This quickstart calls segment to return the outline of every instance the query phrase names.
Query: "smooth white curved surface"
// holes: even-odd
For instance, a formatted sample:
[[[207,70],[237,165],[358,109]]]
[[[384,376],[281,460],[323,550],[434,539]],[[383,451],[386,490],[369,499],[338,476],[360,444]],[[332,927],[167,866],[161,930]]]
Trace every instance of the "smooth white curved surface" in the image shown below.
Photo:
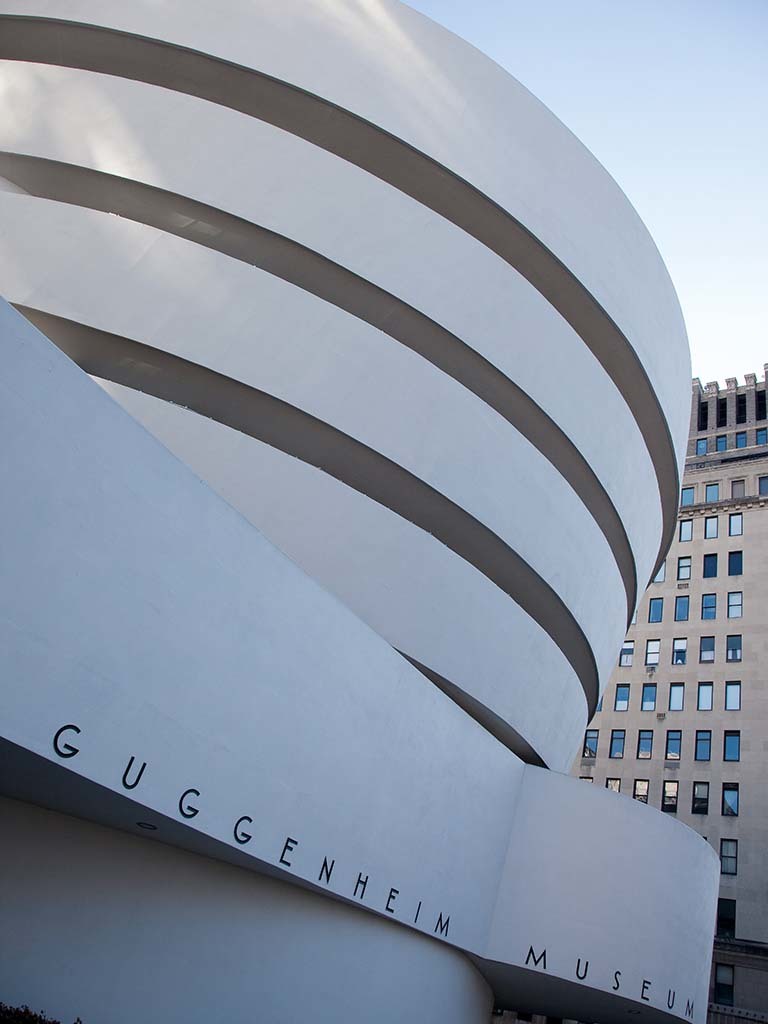
[[[717,892],[717,857],[700,837],[648,808],[521,762],[252,528],[20,317],[3,306],[1,335],[7,373],[0,394],[4,478],[10,483],[2,518],[15,543],[3,550],[3,571],[16,585],[0,594],[0,642],[8,655],[8,683],[0,695],[5,792],[140,834],[138,820],[156,825],[156,839],[308,884],[470,953],[497,992],[560,1015],[566,1004],[596,1020],[635,1006],[645,1021],[704,1020],[710,933]],[[618,847],[633,849],[648,899],[638,909],[634,885],[606,884]],[[583,920],[591,915],[607,923],[588,932],[591,973],[579,979],[576,965],[585,957]],[[562,870],[562,849],[575,839],[567,873]],[[530,963],[542,942],[547,950],[545,966]],[[642,966],[636,962],[637,936],[647,945]],[[667,1011],[667,993],[674,990],[681,999]],[[583,826],[591,838],[587,845],[575,838]]]
[[[657,553],[661,527],[660,506],[635,500],[638,491],[650,497],[659,493],[653,467],[636,424],[618,390],[574,331],[517,272],[465,232],[375,177],[290,134],[236,112],[180,94],[133,82],[42,65],[10,64],[3,74],[11,111],[0,128],[0,149],[71,163],[147,183],[224,209],[309,246],[414,306],[472,346],[523,388],[563,429],[587,458],[616,506],[632,544],[640,587],[649,578]],[[573,394],[588,391],[622,438],[623,460],[616,461],[612,433],[596,429]],[[238,158],[243,151],[258,153],[258,160]],[[536,346],[526,343],[535,334]]]

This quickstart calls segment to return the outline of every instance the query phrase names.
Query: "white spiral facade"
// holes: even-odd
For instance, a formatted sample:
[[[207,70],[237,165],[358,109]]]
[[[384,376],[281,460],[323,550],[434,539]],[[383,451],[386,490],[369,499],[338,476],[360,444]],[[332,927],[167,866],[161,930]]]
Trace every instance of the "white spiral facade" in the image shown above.
[[[3,870],[20,951],[0,963],[0,997],[114,1022],[210,1012],[245,1021],[257,1000],[269,1020],[481,1020],[490,1003],[592,1020],[704,1021],[717,884],[717,859],[700,838],[648,808],[565,778],[638,597],[670,541],[687,428],[688,346],[674,291],[651,239],[620,190],[577,140],[516,81],[468,45],[404,6],[382,0],[190,1],[4,0],[0,9],[0,291],[14,307],[2,308],[5,535],[0,625],[8,669],[0,720],[9,834]],[[101,961],[95,988],[87,936],[71,935],[59,971],[52,939],[81,904],[91,902]],[[146,993],[106,1006],[124,971],[146,980]],[[53,850],[65,851],[67,884],[49,883]],[[22,909],[33,901],[46,928],[27,932]],[[197,897],[190,908],[177,879],[188,875]],[[272,962],[289,931],[294,952]],[[201,948],[216,971],[192,968]]]

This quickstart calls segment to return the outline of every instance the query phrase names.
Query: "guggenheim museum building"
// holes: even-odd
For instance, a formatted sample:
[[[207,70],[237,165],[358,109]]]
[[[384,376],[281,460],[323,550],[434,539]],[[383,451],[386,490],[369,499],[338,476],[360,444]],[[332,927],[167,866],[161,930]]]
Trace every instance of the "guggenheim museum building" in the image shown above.
[[[0,864],[0,1001],[86,1024],[197,1022],[476,1024],[498,1007],[608,1024],[704,1024],[719,867],[702,837],[652,808],[567,777],[639,597],[671,541],[687,427],[691,364],[677,296],[652,239],[617,185],[577,139],[516,80],[471,46],[396,0],[0,0]]]

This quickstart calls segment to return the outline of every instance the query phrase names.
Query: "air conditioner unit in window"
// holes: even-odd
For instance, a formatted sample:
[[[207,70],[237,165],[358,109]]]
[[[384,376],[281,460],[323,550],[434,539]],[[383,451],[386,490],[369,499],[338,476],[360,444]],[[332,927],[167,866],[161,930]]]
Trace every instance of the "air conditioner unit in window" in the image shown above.
[[[657,713],[656,716],[657,720],[664,720],[666,717],[666,713],[661,712],[663,713]]]

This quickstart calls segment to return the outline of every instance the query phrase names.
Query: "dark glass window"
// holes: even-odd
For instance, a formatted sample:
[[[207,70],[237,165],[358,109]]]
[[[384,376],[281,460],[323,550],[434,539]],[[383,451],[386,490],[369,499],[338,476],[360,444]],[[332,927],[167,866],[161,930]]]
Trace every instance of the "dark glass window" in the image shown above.
[[[597,756],[599,730],[595,729],[588,729],[585,734],[585,738],[582,756],[586,758],[593,758]]]
[[[722,788],[722,801],[721,812],[723,816],[738,816],[739,812],[739,785],[736,783],[723,783]]]
[[[649,623],[657,623],[662,621],[663,613],[663,598],[650,598],[648,618]]]
[[[758,479],[758,491],[759,495],[764,496],[768,495],[768,476],[760,476]]]
[[[695,740],[695,761],[711,761],[711,730],[697,730]]]
[[[720,844],[721,874],[726,875],[737,875],[738,845],[737,840],[731,839],[721,839]]]
[[[702,636],[700,639],[700,649],[699,660],[703,663],[714,662],[715,658],[715,636]]]
[[[611,758],[623,758],[624,754],[625,734],[625,730],[612,730],[611,734],[609,756]]]
[[[681,756],[682,734],[681,730],[667,730],[666,737],[665,759],[679,761]]]
[[[670,813],[676,813],[677,811],[679,785],[677,781],[664,781],[663,786],[662,807],[662,811]]]
[[[737,576],[743,574],[743,551],[732,551],[728,553],[728,576]]]
[[[723,452],[727,450],[727,435],[721,435],[716,437],[716,452]]]
[[[672,665],[681,665],[686,664],[687,658],[687,638],[673,638],[672,653]]]
[[[653,730],[639,730],[638,734],[637,759],[650,759],[652,756],[653,740]]]
[[[724,898],[719,898],[718,902],[716,932],[717,937],[726,938],[735,938],[736,909],[736,900]]]
[[[707,439],[697,439],[696,444],[696,455],[703,455],[707,454]]]
[[[718,428],[727,426],[728,421],[727,412],[727,398],[718,398],[717,403],[717,421],[716,425]]]
[[[702,620],[712,620],[716,618],[716,594],[702,594],[701,611],[701,616]]]
[[[768,441],[768,428],[759,428],[756,432],[756,445],[765,445]]]
[[[723,964],[715,963],[714,1003],[725,1006],[734,1006],[734,966],[727,964]],[[722,874],[735,874],[736,872],[727,871],[722,867]]]
[[[747,418],[746,394],[737,394],[736,399],[736,420],[737,424],[741,424],[745,423]]]
[[[648,683],[643,684],[641,710],[644,711],[654,711],[656,706],[657,687],[655,683]]]
[[[681,491],[681,507],[689,506],[694,504],[694,487],[683,487]],[[767,476],[765,480],[768,480]]]
[[[713,578],[717,576],[717,561],[718,557],[716,553],[711,553],[703,556],[703,578]]]
[[[699,682],[698,687],[697,710],[704,711],[711,711],[713,708],[713,682]]]
[[[747,447],[747,431],[741,431],[736,433],[735,437],[736,445],[737,449]]]
[[[687,621],[689,617],[689,596],[677,596],[675,599],[675,606],[674,617],[675,621]]]
[[[643,779],[635,779],[633,789],[633,798],[641,802],[648,803],[649,780]]]
[[[692,794],[692,814],[708,814],[709,794],[709,782],[694,782]]]
[[[740,662],[742,659],[742,635],[727,635],[726,658],[726,662]]]
[[[724,706],[726,711],[741,710],[741,681],[727,681],[725,685],[725,702]]]
[[[634,640],[625,640],[620,652],[619,661],[619,665],[622,667],[631,667],[633,662],[634,648]]]
[[[740,731],[724,731],[723,761],[735,762],[740,760]]]
[[[699,402],[698,410],[697,425],[699,431],[704,431],[708,429],[708,402],[706,399]]]
[[[763,389],[756,390],[756,419],[759,420],[766,419],[766,391],[763,387]]]
[[[616,685],[614,708],[615,711],[627,712],[629,705],[630,688],[629,684],[624,683],[620,683]]]

